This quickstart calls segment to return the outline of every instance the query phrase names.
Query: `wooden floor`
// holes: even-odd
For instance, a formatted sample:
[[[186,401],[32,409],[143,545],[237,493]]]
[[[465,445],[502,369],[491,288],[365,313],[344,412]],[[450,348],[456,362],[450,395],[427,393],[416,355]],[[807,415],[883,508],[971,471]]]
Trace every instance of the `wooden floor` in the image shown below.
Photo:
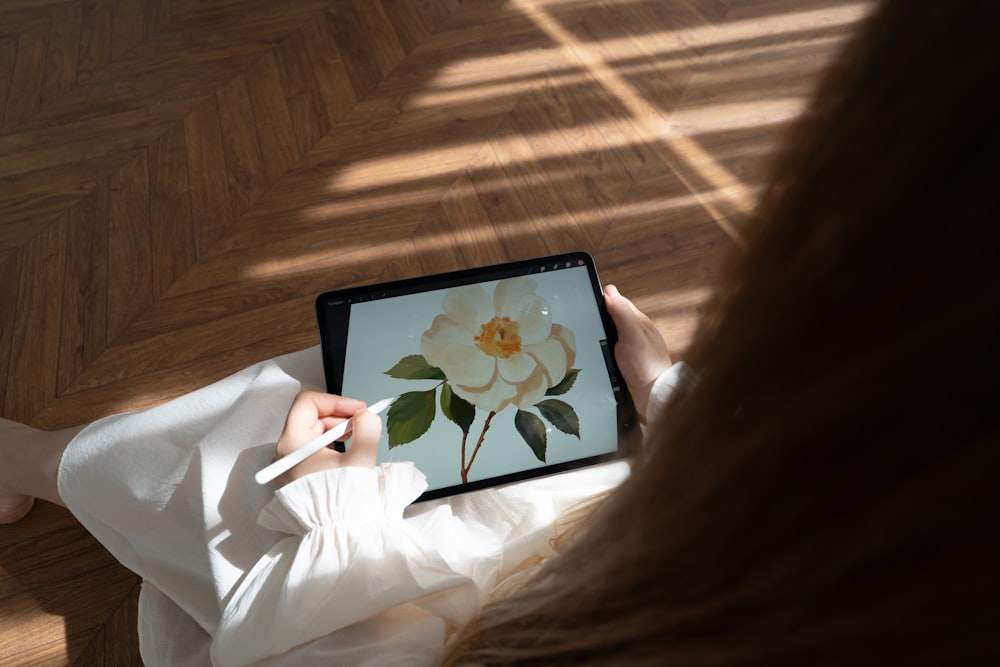
[[[861,0],[579,0],[1,0],[0,5],[0,406],[4,417],[51,429],[160,403],[253,362],[318,343],[311,301],[322,290],[576,249],[592,252],[603,275],[652,315],[678,356],[682,357],[722,256],[740,243],[740,234],[782,130],[799,112],[819,70],[869,6]],[[0,665],[136,664],[136,578],[115,564],[66,511],[41,503],[25,521],[0,529]]]

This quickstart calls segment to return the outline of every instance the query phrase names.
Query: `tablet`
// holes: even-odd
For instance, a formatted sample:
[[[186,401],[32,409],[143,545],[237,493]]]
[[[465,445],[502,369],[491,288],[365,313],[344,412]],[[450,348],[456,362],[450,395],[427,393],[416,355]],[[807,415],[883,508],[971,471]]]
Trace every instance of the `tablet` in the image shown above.
[[[316,301],[327,390],[373,403],[387,397],[398,397],[387,412],[377,461],[412,461],[427,478],[429,486],[420,501],[518,481],[607,461],[626,451],[638,432],[634,406],[614,361],[615,330],[606,309],[593,257],[584,252],[571,253],[323,293]]]

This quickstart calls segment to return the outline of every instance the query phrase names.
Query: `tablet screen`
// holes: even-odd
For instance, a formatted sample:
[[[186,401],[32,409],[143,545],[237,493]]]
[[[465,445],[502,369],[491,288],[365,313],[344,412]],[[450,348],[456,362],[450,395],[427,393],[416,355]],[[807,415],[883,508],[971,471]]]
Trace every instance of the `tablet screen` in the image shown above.
[[[634,410],[613,360],[614,331],[606,312],[593,260],[582,252],[325,293],[316,300],[328,391],[373,402],[389,397],[399,397],[387,411],[378,462],[412,460],[429,481],[423,500],[525,479],[604,461],[615,456],[635,429]]]

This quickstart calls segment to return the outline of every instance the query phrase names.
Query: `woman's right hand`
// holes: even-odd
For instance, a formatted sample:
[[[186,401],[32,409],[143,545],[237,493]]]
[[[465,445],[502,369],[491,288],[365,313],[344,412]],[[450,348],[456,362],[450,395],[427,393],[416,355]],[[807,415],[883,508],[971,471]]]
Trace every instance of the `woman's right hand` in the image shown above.
[[[382,425],[381,418],[367,411],[365,403],[359,400],[318,392],[306,391],[298,394],[289,410],[285,425],[276,447],[276,458],[280,458],[303,446],[325,432],[349,418],[354,420],[349,434],[351,442],[345,453],[329,448],[325,448],[307,458],[279,478],[279,484],[283,485],[310,473],[340,467],[358,466],[374,468]]]
[[[651,320],[643,313],[613,285],[607,285],[604,290],[606,306],[617,328],[618,340],[615,349],[616,360],[628,387],[641,421],[645,422],[649,398],[656,379],[673,364],[665,341]]]

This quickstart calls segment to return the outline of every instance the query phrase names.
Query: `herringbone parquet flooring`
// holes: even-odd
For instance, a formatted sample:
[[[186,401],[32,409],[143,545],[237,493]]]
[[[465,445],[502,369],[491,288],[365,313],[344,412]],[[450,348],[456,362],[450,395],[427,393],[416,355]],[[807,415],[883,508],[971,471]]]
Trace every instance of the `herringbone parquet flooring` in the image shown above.
[[[605,281],[616,283],[651,315],[681,357],[722,255],[736,245],[784,126],[799,114],[817,73],[869,6],[836,0],[73,0],[1,0],[0,5],[0,406],[3,416],[51,429],[157,404],[261,359],[316,344],[312,298],[327,289],[576,249],[594,253]],[[135,664],[136,578],[119,567],[63,510],[42,503],[26,520],[0,529],[0,665]]]

